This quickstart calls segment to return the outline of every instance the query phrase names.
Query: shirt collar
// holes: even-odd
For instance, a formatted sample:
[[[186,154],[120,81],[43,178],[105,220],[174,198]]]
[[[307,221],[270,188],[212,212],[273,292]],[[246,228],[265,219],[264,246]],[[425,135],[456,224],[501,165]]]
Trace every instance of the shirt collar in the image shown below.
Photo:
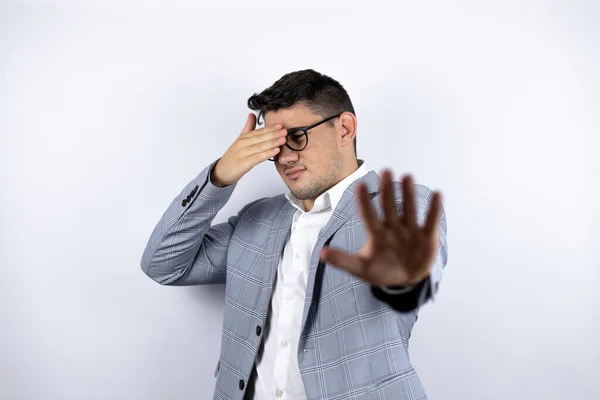
[[[347,188],[355,181],[368,173],[368,169],[364,160],[358,159],[359,168],[315,199],[315,202],[311,211],[319,211],[329,209],[334,210],[337,206]],[[304,212],[304,201],[297,199],[289,190],[285,195],[289,202],[297,208]]]

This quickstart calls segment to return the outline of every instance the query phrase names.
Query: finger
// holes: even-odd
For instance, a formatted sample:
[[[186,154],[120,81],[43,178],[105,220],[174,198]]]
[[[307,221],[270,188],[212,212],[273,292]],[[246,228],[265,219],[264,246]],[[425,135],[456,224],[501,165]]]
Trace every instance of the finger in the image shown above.
[[[248,133],[254,130],[256,126],[256,117],[253,113],[249,113],[244,127],[241,133],[241,135],[247,134]]]
[[[374,235],[378,233],[381,229],[381,223],[376,212],[370,203],[370,197],[368,191],[366,187],[362,182],[358,186],[357,191],[358,191],[357,195],[359,203],[359,212],[364,224],[367,231],[368,232]]]
[[[393,189],[392,175],[389,170],[385,170],[382,174],[381,181],[381,192],[380,194],[382,206],[384,213],[384,225],[393,229],[398,227],[399,223],[399,218],[394,196]]]
[[[441,208],[441,194],[438,192],[434,192],[431,202],[430,208],[428,213],[426,219],[423,230],[427,235],[431,235],[436,232],[438,227]]]
[[[332,265],[345,270],[350,273],[359,277],[364,277],[365,266],[363,261],[357,256],[329,247],[324,247],[320,256],[320,261],[332,264]]]
[[[276,147],[274,148],[266,151],[260,152],[250,155],[247,159],[249,159],[251,164],[252,165],[256,165],[268,159],[277,155],[280,151],[280,147]]]
[[[248,147],[244,151],[244,156],[254,156],[257,154],[266,153],[270,153],[269,158],[272,154],[272,150],[276,149],[280,150],[281,146],[283,146],[286,142],[286,136],[278,136],[273,139],[271,135],[268,139],[261,141],[257,138],[253,140],[257,141],[252,145],[252,139],[247,143]]]
[[[407,175],[402,180],[402,195],[403,209],[402,220],[407,228],[411,228],[415,227],[416,223],[416,213],[414,187],[413,180],[411,176]]]
[[[252,138],[259,137],[263,135],[282,130],[282,124],[279,123],[267,126],[257,129],[255,129],[247,133],[246,136],[248,138]],[[286,132],[287,134],[287,129]]]
[[[241,139],[241,145],[245,147],[259,146],[251,152],[253,153],[259,152],[268,150],[275,146],[280,146],[286,143],[287,130],[282,128],[276,129],[277,126],[281,127],[281,123],[276,125],[261,129],[248,133],[245,137]]]

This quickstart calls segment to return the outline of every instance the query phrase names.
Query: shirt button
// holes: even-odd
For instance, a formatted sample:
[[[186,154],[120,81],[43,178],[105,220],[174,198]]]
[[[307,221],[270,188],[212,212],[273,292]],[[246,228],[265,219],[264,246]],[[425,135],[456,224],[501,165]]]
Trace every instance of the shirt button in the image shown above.
[[[296,257],[295,255],[296,259],[300,259],[301,258],[301,254],[300,253],[296,253]]]
[[[281,390],[277,390],[276,392],[276,396],[278,397],[282,397],[283,395],[283,391]]]
[[[281,342],[281,344],[283,347],[287,347],[288,346],[288,342],[284,340]]]
[[[293,297],[295,297],[291,294],[287,294],[286,299],[289,301],[293,300]]]

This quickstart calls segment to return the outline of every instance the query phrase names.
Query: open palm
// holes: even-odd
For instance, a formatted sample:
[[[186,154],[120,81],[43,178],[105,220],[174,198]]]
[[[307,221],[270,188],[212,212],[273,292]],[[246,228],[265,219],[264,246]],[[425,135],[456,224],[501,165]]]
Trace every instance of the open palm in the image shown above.
[[[428,276],[437,252],[439,235],[438,223],[441,206],[441,193],[434,192],[424,226],[420,226],[417,221],[414,184],[411,177],[407,176],[402,179],[402,212],[399,216],[394,197],[391,172],[387,170],[382,173],[380,184],[381,191],[380,195],[383,212],[383,219],[379,219],[375,210],[371,205],[366,186],[362,183],[358,185],[359,212],[367,230],[367,240],[358,254],[354,255],[329,247],[323,248],[320,259],[344,270],[376,286],[408,286],[420,282]]]

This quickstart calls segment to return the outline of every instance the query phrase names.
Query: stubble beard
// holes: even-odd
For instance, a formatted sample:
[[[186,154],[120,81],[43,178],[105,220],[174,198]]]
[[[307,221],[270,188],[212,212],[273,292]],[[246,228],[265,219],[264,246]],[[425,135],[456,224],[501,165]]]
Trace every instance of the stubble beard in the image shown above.
[[[319,176],[314,178],[303,187],[294,188],[290,188],[291,193],[298,199],[301,200],[315,199],[320,195],[335,185],[340,180],[339,177],[343,169],[343,163],[341,154],[335,151],[329,159],[328,165],[328,169]]]

